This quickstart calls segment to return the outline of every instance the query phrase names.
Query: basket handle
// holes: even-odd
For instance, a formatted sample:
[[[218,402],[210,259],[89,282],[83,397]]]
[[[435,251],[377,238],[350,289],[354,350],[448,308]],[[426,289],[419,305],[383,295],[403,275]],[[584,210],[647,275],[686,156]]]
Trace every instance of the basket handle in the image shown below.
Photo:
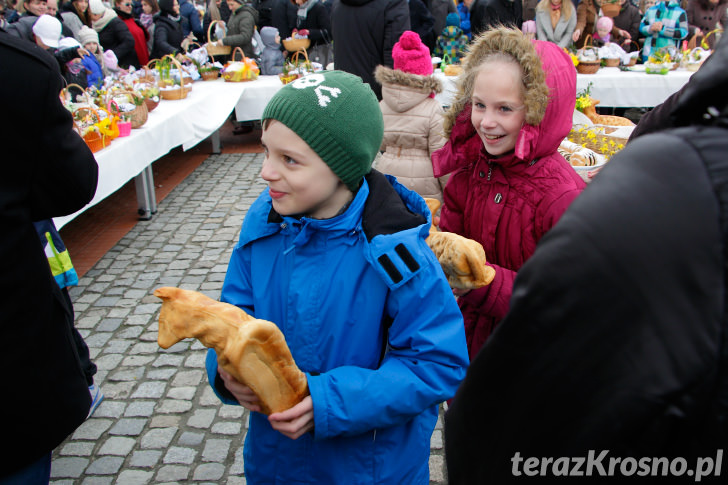
[[[621,45],[626,49],[630,44],[634,44],[638,48],[638,52],[641,48],[640,44],[637,42],[631,39],[625,39],[622,43]]]
[[[222,25],[226,35],[227,31],[225,23],[225,22],[221,20],[213,20],[208,27],[207,37],[208,41],[208,43],[211,39],[211,30],[217,23],[222,24]],[[222,39],[217,39],[220,40]]]
[[[587,34],[584,39],[584,42],[582,46],[582,49],[588,48],[592,48],[594,47],[592,41],[592,36],[591,34]]]
[[[231,61],[235,61],[235,56],[236,52],[239,52],[242,58],[241,57],[241,61],[244,61],[245,57],[246,57],[241,47],[237,46],[233,49],[230,59]]]
[[[306,49],[300,49],[292,54],[291,57],[291,63],[297,66],[301,63],[300,58],[300,54],[303,53],[305,60],[305,62],[309,62],[309,60]]]

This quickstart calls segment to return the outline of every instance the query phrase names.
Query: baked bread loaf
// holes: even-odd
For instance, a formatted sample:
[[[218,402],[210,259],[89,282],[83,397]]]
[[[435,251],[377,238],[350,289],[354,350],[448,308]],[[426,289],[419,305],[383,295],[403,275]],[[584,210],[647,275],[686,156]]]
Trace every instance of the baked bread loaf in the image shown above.
[[[288,409],[296,404],[309,394],[306,376],[296,365],[282,333],[274,323],[265,320],[255,319],[236,306],[214,300],[198,292],[171,287],[163,287],[155,290],[153,294],[163,300],[159,318],[158,345],[165,349],[185,338],[197,338],[204,346],[216,349],[218,357],[218,365],[242,383],[251,388],[259,399],[261,410],[266,415]]]
[[[461,65],[457,64],[449,64],[444,68],[443,73],[447,76],[458,76],[462,73],[462,69]]]
[[[430,236],[425,240],[438,259],[451,287],[462,289],[476,289],[490,284],[494,280],[495,270],[491,267],[486,265],[486,259],[485,252],[481,244],[474,240],[466,238],[455,233],[439,231],[433,224],[430,229]],[[435,220],[434,216],[440,206],[440,202],[436,199],[424,198]]]

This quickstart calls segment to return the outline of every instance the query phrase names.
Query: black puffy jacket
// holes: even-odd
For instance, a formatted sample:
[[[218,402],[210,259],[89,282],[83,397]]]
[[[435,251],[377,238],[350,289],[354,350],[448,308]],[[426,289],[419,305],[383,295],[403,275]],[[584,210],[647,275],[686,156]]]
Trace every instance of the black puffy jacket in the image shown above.
[[[377,96],[381,101],[381,87],[374,78],[374,71],[378,64],[393,68],[392,48],[405,30],[410,30],[409,8],[406,0],[335,0],[331,14],[332,33],[334,44],[334,56],[336,69],[358,75],[371,86]]]

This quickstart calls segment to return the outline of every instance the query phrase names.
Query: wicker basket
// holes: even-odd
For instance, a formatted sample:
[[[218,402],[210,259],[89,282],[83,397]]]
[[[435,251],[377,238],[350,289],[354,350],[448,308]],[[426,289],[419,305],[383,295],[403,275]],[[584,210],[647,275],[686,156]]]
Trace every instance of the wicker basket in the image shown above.
[[[134,103],[136,107],[132,111],[120,113],[119,111],[114,114],[128,116],[131,123],[131,127],[135,129],[139,128],[147,122],[148,118],[148,113],[149,111],[145,103],[138,105]],[[131,98],[137,97],[137,98],[142,96],[140,94],[129,91],[118,91],[117,94],[127,95]],[[131,101],[134,102],[133,98]]]
[[[186,98],[192,87],[191,78],[185,78],[183,75],[184,71],[181,65],[174,56],[168,54],[162,57],[162,59],[166,58],[170,58],[175,65],[178,71],[182,85],[176,85],[171,89],[164,89],[160,84],[160,98],[168,100],[178,100]],[[189,82],[186,80],[189,79]]]
[[[231,72],[227,72],[226,73],[224,69],[221,73],[221,75],[226,82],[243,82],[252,81],[256,79],[257,75],[250,77],[244,77],[240,78]],[[249,59],[245,57],[243,50],[239,47],[235,47],[231,55],[230,62],[245,62]],[[241,59],[240,61],[235,61],[235,56],[239,51]],[[251,62],[255,63],[254,61]]]
[[[598,59],[594,61],[583,61],[580,58],[576,67],[577,72],[581,74],[594,74],[598,71],[601,66],[601,61]],[[589,33],[585,38],[583,46],[580,50],[582,52],[586,50],[595,50],[595,49],[591,42],[593,37]]]
[[[97,152],[109,145],[113,137],[108,136],[96,131],[90,131],[83,135],[82,138],[92,152]],[[88,111],[93,118],[95,118],[96,122],[100,121],[101,119],[100,115],[97,109],[89,106],[84,106],[74,110],[74,116],[80,112]],[[112,115],[106,110],[99,108],[100,109],[107,112],[108,116]]]
[[[203,81],[213,81],[219,78],[220,71],[219,69],[216,69],[212,70],[199,72]]]
[[[145,97],[144,99],[144,103],[147,108],[147,111],[150,112],[152,111],[159,105],[160,99],[154,100],[150,98]]]
[[[618,2],[614,3],[610,3],[604,2],[601,5],[601,9],[604,15],[608,17],[615,17],[619,15],[622,6]]]
[[[620,58],[604,58],[605,67],[617,67],[619,66],[621,61]]]
[[[282,42],[285,49],[290,52],[296,52],[302,50],[309,49],[311,42],[309,38],[301,39],[297,39],[291,38],[289,39],[283,39]]]
[[[638,55],[630,57],[630,61],[625,65],[630,67],[636,65],[639,54],[641,47],[639,43],[634,41],[630,39],[626,39],[621,45],[626,52],[630,52],[628,51],[630,44],[634,44],[637,48]]]
[[[208,37],[208,43],[205,46],[206,49],[209,56],[216,56],[229,55],[232,51],[232,47],[230,46],[220,44],[212,45],[209,42],[210,39],[212,39],[212,30],[217,23],[221,24],[225,30],[225,22],[220,20],[216,20],[211,22],[208,28]]]

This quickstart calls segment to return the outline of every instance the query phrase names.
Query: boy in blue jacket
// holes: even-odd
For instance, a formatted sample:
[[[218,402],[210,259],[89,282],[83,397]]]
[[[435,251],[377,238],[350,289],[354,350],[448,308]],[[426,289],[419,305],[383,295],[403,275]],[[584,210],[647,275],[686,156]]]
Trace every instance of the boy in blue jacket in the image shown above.
[[[375,94],[359,77],[339,71],[324,71],[308,75],[284,86],[271,100],[262,115],[265,158],[260,175],[269,185],[248,210],[226,276],[220,300],[237,305],[255,318],[273,321],[282,331],[298,367],[306,373],[310,396],[286,411],[264,416],[252,391],[219,368],[214,350],[207,354],[208,379],[222,402],[242,405],[252,412],[244,447],[245,476],[248,483],[429,483],[429,441],[438,417],[438,404],[452,397],[465,372],[468,360],[461,314],[438,261],[425,242],[432,219],[423,198],[370,167],[383,138],[383,119]]]

